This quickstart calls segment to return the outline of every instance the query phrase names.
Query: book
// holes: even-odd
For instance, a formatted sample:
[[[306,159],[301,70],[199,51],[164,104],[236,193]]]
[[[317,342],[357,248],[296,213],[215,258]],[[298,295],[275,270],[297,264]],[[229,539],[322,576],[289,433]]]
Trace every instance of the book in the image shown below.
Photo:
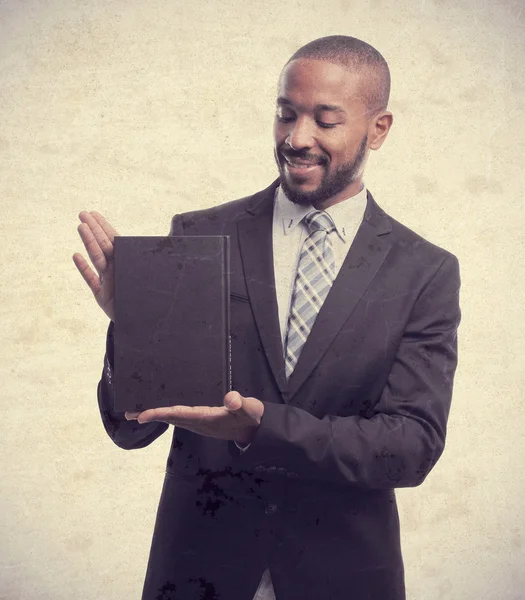
[[[115,348],[113,381],[116,411],[141,411],[150,408],[178,405],[194,406],[199,405],[222,406],[224,396],[231,388],[229,325],[229,238],[225,236],[183,236],[151,237],[119,236],[114,239],[115,292]]]

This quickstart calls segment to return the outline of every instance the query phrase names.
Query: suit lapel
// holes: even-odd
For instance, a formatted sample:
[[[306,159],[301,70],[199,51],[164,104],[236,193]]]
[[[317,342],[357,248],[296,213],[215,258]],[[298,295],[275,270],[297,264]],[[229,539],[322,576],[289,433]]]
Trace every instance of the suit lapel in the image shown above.
[[[381,266],[390,249],[390,243],[383,236],[392,230],[389,220],[373,199],[370,193],[367,194],[367,205],[363,221],[357,232],[356,236],[309,335],[295,368],[288,381],[287,400],[291,400],[316,366],[331,344],[363,295]]]
[[[248,294],[261,341],[271,369],[283,397],[289,402],[297,392],[324,355],[372,281],[383,263],[390,249],[387,235],[391,230],[390,221],[368,192],[365,214],[352,245],[304,346],[298,362],[288,382],[286,378],[277,306],[273,260],[272,226],[275,189],[279,184],[278,180],[265,190],[254,195],[247,217],[238,221],[239,244]]]
[[[274,197],[279,181],[275,181],[270,187],[254,196],[251,208],[247,211],[252,215],[238,221],[239,242],[246,284],[251,305],[261,341],[271,369],[282,394],[287,386],[277,305],[273,261],[272,229]]]

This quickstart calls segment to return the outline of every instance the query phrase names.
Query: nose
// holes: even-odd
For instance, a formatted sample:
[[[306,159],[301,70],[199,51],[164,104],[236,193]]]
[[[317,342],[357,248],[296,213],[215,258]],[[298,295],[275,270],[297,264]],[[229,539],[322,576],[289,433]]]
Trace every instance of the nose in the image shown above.
[[[313,138],[313,131],[311,125],[306,118],[302,118],[298,118],[292,123],[285,141],[293,150],[300,150],[312,147],[314,143]]]

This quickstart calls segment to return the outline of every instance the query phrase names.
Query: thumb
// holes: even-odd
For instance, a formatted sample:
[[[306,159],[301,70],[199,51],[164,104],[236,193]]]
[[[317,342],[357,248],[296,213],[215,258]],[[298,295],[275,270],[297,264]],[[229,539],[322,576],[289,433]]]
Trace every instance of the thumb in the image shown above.
[[[243,398],[238,392],[234,391],[229,391],[224,398],[224,405],[229,411],[234,412],[238,410],[242,407],[243,403]]]

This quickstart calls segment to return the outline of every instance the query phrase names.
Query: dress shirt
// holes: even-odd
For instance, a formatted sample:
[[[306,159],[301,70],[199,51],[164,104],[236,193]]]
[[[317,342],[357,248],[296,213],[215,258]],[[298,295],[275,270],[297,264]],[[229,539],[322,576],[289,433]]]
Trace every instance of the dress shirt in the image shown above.
[[[310,205],[302,206],[292,203],[279,186],[276,191],[273,220],[273,254],[274,270],[280,329],[283,348],[283,354],[289,314],[297,267],[303,243],[309,233],[306,227],[301,224],[304,217],[310,212],[316,209]],[[336,230],[329,235],[333,246],[335,265],[334,276],[338,274],[363,218],[367,199],[366,189],[363,185],[362,189],[357,195],[329,207],[325,211],[333,220]]]
[[[295,204],[288,199],[279,186],[276,191],[273,216],[273,257],[275,281],[279,320],[283,350],[283,356],[289,314],[297,267],[303,243],[309,233],[305,226],[301,224],[304,217],[315,208],[311,206],[303,206]],[[333,220],[336,230],[329,234],[333,247],[335,263],[335,276],[337,276],[364,216],[367,199],[366,188],[363,186],[360,192],[354,196],[329,207],[325,210]],[[266,569],[263,575],[253,600],[276,600],[269,569]],[[249,445],[239,449],[243,452],[249,449]]]

